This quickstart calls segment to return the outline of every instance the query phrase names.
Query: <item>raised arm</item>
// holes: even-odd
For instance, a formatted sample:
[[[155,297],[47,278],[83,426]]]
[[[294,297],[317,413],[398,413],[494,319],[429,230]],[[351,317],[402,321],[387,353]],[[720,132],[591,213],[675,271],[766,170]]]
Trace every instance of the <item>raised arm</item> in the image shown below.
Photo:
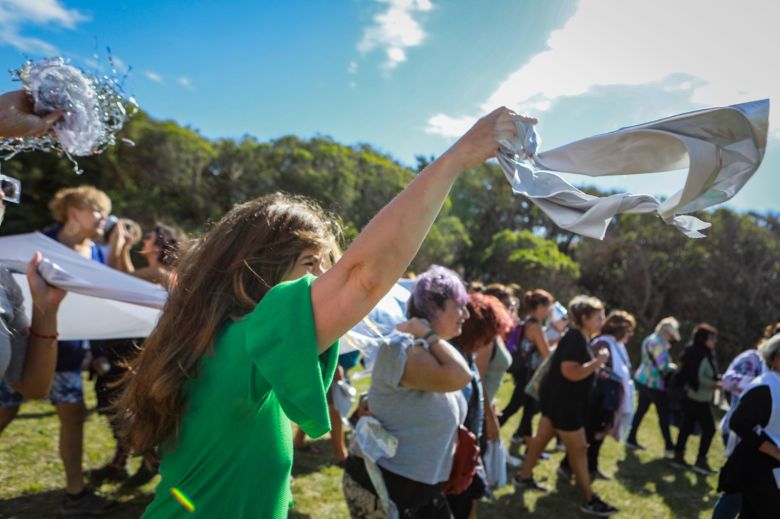
[[[32,317],[25,357],[21,378],[12,387],[27,398],[38,399],[43,398],[48,394],[53,378],[56,365],[57,355],[56,337],[57,333],[57,313],[61,302],[65,295],[65,291],[48,285],[40,275],[37,270],[42,258],[38,251],[28,265],[27,275],[33,302]]]
[[[318,278],[312,285],[312,301],[319,348],[323,350],[353,327],[370,311],[398,280],[417,253],[453,184],[462,171],[475,167],[496,154],[499,139],[514,137],[516,131],[511,112],[505,108],[499,108],[481,119],[445,153],[427,167],[397,196],[372,219],[333,268]],[[534,124],[536,119],[525,119]]]

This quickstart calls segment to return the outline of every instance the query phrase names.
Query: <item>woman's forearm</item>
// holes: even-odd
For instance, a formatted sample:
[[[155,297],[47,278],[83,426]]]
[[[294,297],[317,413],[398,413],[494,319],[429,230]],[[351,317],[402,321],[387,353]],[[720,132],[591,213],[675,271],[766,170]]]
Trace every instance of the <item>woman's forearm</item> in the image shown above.
[[[764,441],[759,447],[759,451],[772,457],[776,459],[776,460],[780,460],[780,448],[771,442],[769,441]]]
[[[573,382],[577,382],[585,379],[595,372],[604,363],[598,359],[594,359],[584,364],[580,364],[572,361],[566,361],[561,364],[561,372],[567,379]]]
[[[326,348],[350,329],[369,312],[400,278],[416,254],[442,206],[457,176],[465,169],[475,167],[494,154],[501,138],[510,138],[517,133],[512,116],[507,110],[502,108],[482,118],[450,149],[427,167],[398,195],[371,220],[333,268],[318,278],[312,286],[312,302],[319,350]]]
[[[404,271],[416,254],[442,206],[454,182],[462,169],[461,164],[445,154],[427,167],[392,201],[373,218],[345,253],[339,263],[360,267],[361,281],[364,287],[383,294],[403,275]]]
[[[31,324],[31,335],[29,336],[21,379],[12,387],[27,398],[36,399],[44,398],[48,394],[57,360],[57,346],[55,337],[57,333],[56,311],[44,312],[34,308]],[[53,338],[42,338],[44,336]]]

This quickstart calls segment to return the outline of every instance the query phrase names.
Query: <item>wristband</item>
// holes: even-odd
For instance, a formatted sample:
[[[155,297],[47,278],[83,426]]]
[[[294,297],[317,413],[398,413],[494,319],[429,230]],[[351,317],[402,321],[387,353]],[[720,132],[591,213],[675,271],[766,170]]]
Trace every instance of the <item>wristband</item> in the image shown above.
[[[33,338],[44,339],[54,340],[58,338],[59,334],[59,333],[56,332],[52,335],[43,335],[36,332],[31,328],[29,330],[30,334]]]
[[[426,343],[431,347],[438,342],[442,338],[436,333],[432,333],[430,334],[426,334],[425,339]],[[435,337],[435,341],[431,341],[431,339],[434,339]]]
[[[418,345],[420,346],[427,351],[430,351],[431,345],[425,340],[421,339],[417,339],[413,341],[413,345]]]
[[[428,341],[431,336],[439,335],[435,332],[436,331],[430,330],[422,337],[423,340]]]

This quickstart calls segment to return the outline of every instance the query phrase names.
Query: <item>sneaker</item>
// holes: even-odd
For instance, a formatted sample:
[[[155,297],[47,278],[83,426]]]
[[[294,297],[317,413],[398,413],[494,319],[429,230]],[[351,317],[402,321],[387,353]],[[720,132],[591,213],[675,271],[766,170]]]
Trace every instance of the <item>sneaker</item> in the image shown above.
[[[90,487],[86,487],[80,494],[73,496],[66,493],[60,508],[60,516],[99,516],[109,513],[117,504],[117,502],[95,494],[94,490]]]
[[[110,463],[102,467],[88,471],[88,479],[94,484],[98,485],[104,481],[115,482],[121,482],[129,478],[129,474],[127,470],[126,466],[117,466]]]
[[[597,469],[597,470],[590,472],[590,477],[592,481],[594,481],[598,479],[602,480],[609,481],[613,478],[612,477]]]
[[[675,453],[674,449],[665,449],[664,453],[664,457],[667,459],[672,459],[675,457]]]
[[[547,492],[550,490],[542,485],[536,482],[532,477],[527,479],[522,479],[519,474],[514,476],[512,482],[520,491],[531,490],[542,492]]]
[[[646,450],[645,447],[640,444],[635,440],[627,440],[625,443],[626,447],[633,450]]]
[[[148,467],[146,462],[142,462],[137,472],[122,484],[122,490],[130,490],[138,488],[144,485],[153,479],[159,473],[158,466]]]
[[[545,461],[551,459],[551,455],[546,452],[542,451],[539,456],[539,460],[543,460]]]
[[[670,462],[672,466],[682,469],[690,469],[691,465],[686,462],[682,453],[675,453],[674,457]]]
[[[581,511],[586,514],[599,516],[603,517],[607,517],[619,511],[617,508],[605,502],[597,495],[594,493],[590,502],[582,504],[580,508]]]
[[[697,473],[705,475],[711,475],[716,473],[709,465],[706,460],[700,460],[691,468]]]
[[[513,434],[510,439],[511,443],[514,444],[522,444],[524,443],[524,439],[521,435]]]
[[[559,465],[557,469],[557,472],[558,476],[564,479],[569,481],[573,479],[574,476],[569,467],[561,465]]]

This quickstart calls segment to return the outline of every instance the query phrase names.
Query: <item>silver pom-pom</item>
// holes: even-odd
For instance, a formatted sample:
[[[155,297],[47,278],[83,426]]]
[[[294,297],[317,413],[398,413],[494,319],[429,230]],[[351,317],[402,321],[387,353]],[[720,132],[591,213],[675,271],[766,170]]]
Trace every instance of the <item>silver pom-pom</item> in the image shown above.
[[[64,110],[64,115],[54,126],[51,133],[42,136],[5,139],[0,142],[0,156],[7,159],[21,152],[32,151],[53,151],[65,153],[75,164],[74,156],[85,156],[99,154],[107,147],[115,144],[117,132],[122,128],[129,115],[124,104],[135,105],[134,99],[125,99],[120,83],[113,77],[91,75],[57,57],[28,63],[20,69],[12,72],[22,83],[33,99],[35,113],[42,116],[57,110]]]

